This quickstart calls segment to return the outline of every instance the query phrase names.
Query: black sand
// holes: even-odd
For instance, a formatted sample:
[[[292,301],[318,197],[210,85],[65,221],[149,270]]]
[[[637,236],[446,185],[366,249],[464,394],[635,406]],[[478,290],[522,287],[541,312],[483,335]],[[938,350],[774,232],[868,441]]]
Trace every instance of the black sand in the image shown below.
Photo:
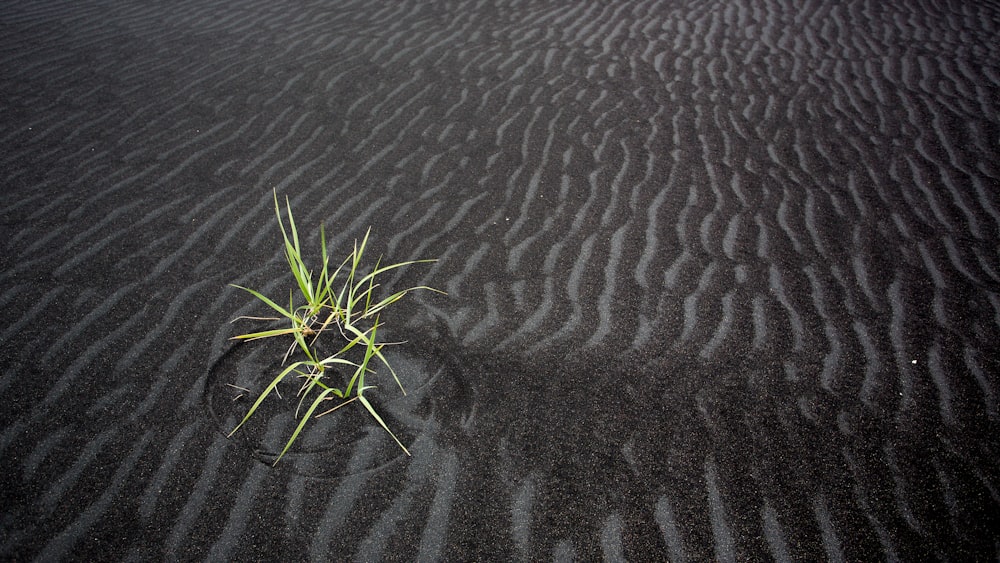
[[[0,10],[0,233],[0,558],[8,560],[664,560],[997,560],[1000,556],[1000,164],[1000,6],[990,2],[639,2],[626,4],[517,2],[122,2],[7,2]],[[264,345],[231,346],[234,316],[265,313],[230,282],[282,295],[293,282],[283,269],[271,190],[289,197],[311,250],[324,223],[337,257],[371,225],[373,250],[393,261],[440,258],[387,280],[393,289],[421,283],[445,289],[449,297],[421,294],[385,317],[393,338],[408,341],[391,352],[411,395],[400,398],[384,375],[372,396],[414,455],[408,459],[360,409],[317,421],[277,468],[269,464],[292,428],[293,386],[232,440],[225,437],[250,404],[228,382],[260,390],[275,366]]]

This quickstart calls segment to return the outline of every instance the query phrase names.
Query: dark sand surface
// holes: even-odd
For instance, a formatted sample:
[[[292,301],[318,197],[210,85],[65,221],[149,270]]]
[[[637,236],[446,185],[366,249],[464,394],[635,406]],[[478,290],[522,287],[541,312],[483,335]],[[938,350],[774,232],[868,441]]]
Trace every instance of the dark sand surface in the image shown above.
[[[3,3],[0,13],[0,560],[33,560],[606,560],[996,561],[1000,554],[1000,9],[996,2],[643,1],[639,2],[368,2],[43,0]],[[393,260],[440,258],[385,279],[388,288],[427,283],[450,295],[419,294],[383,318],[393,339],[407,340],[390,354],[411,394],[402,398],[382,372],[371,396],[414,455],[408,459],[359,407],[315,422],[277,468],[269,463],[294,427],[291,382],[244,431],[225,437],[249,406],[228,383],[260,391],[275,367],[275,345],[230,345],[236,315],[266,313],[231,282],[282,295],[293,283],[282,265],[271,190],[290,198],[308,249],[317,249],[321,223],[338,258],[371,225],[371,250]]]

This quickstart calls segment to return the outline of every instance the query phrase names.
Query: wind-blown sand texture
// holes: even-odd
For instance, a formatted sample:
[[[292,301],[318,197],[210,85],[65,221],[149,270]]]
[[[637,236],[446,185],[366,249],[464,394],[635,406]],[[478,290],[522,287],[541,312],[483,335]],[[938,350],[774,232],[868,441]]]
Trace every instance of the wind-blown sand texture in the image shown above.
[[[782,0],[591,2],[290,2],[279,0],[149,2],[44,0],[6,3],[0,10],[0,302],[0,558],[11,560],[598,560],[994,560],[1000,557],[1000,8],[996,2],[831,2]],[[386,378],[372,395],[414,455],[408,459],[360,409],[321,419],[275,469],[268,463],[292,430],[293,384],[248,428],[225,438],[250,403],[227,383],[260,390],[274,365],[267,345],[230,345],[236,315],[266,313],[231,282],[282,295],[292,283],[282,263],[271,192],[289,196],[308,249],[317,249],[320,222],[338,258],[371,225],[373,251],[393,261],[440,257],[386,280],[389,288],[425,283],[449,291],[448,298],[422,293],[384,319],[401,345],[391,352],[412,393],[398,398]]]

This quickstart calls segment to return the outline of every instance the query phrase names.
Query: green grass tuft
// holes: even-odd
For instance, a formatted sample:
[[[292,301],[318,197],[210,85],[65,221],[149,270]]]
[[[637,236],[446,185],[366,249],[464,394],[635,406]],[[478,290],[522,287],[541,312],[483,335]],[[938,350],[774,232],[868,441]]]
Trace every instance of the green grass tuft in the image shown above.
[[[388,308],[412,291],[423,290],[444,294],[444,292],[425,286],[411,287],[382,298],[377,297],[378,277],[386,272],[409,265],[432,262],[436,260],[419,260],[383,265],[379,256],[369,274],[361,274],[362,262],[370,234],[370,227],[360,244],[355,240],[353,249],[335,270],[331,273],[324,229],[320,228],[322,263],[317,277],[306,265],[289,201],[286,196],[287,228],[275,192],[274,197],[275,211],[283,240],[284,255],[302,300],[302,305],[295,305],[295,289],[291,290],[287,309],[255,290],[236,285],[232,286],[248,293],[277,313],[279,317],[240,317],[236,320],[288,321],[289,327],[241,334],[232,339],[244,341],[290,336],[292,341],[282,363],[287,362],[296,350],[301,357],[282,369],[262,391],[242,420],[228,435],[231,436],[250,419],[267,397],[292,373],[303,380],[295,413],[296,418],[304,405],[309,404],[293,433],[276,459],[275,464],[287,453],[310,419],[321,416],[357,401],[392,438],[408,456],[408,451],[363,394],[374,385],[366,385],[366,377],[376,375],[374,358],[386,368],[405,395],[403,385],[382,352],[385,343],[379,343],[376,338],[381,316]],[[315,351],[322,336],[326,346],[328,341],[340,342],[338,352],[321,359]],[[351,375],[341,382],[329,382],[329,376],[340,373],[334,367],[345,369]],[[339,399],[338,404],[314,416],[322,403]],[[345,357],[354,349],[352,360]],[[338,287],[338,278],[344,280]]]

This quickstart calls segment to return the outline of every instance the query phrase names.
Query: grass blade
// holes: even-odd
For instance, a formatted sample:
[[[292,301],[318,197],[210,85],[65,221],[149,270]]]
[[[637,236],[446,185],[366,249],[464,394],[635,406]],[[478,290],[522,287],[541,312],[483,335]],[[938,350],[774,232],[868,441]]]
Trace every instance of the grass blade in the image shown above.
[[[350,403],[355,401],[358,397],[353,397],[345,401],[332,408],[317,415],[313,418],[319,418],[331,413]]]
[[[366,310],[366,316],[370,316],[377,313],[403,297],[411,291],[420,290],[427,290],[444,295],[448,295],[446,292],[427,286],[416,286],[399,291],[377,303],[377,304]]]
[[[298,425],[281,452],[272,465],[276,465],[290,448],[318,406],[326,397],[332,393],[333,389],[327,389],[322,392],[314,401]]]
[[[233,287],[246,291],[285,317],[296,321],[297,317],[289,310],[287,310],[277,304],[262,294],[254,290],[241,286],[233,284],[229,284]]]
[[[308,373],[303,375],[308,380],[299,393],[301,397],[295,411],[294,416],[297,418],[302,405],[311,392],[316,386],[321,384],[320,379],[322,376],[323,371],[317,371],[317,366],[313,366],[313,369]],[[333,390],[329,387],[324,385],[323,388]]]
[[[288,328],[286,329],[278,329],[244,334],[231,337],[230,340],[241,340],[250,341],[265,338],[301,332],[301,329],[295,328]]]
[[[410,452],[407,449],[391,430],[388,427],[365,397],[359,393],[357,399],[362,403],[372,416],[382,427],[395,441],[407,456],[411,456]]]
[[[230,437],[251,417],[265,399],[289,373],[305,363],[303,362],[295,362],[282,371],[277,377],[275,377],[263,392],[259,396],[243,419],[227,436]]]

